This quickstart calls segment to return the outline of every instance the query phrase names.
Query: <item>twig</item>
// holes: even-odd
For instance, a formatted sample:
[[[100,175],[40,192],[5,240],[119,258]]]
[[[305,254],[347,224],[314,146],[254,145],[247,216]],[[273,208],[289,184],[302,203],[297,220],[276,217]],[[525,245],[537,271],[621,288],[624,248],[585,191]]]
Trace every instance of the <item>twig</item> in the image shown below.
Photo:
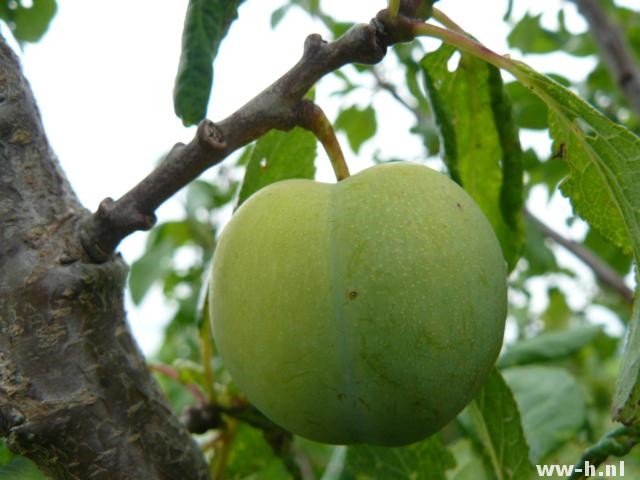
[[[573,0],[579,11],[588,22],[591,34],[601,52],[601,57],[609,68],[615,80],[621,89],[635,114],[640,118],[640,70],[626,40],[622,36],[620,27],[608,17],[599,0]]]
[[[626,284],[622,277],[606,263],[591,251],[582,245],[566,238],[545,224],[525,208],[524,215],[541,231],[543,235],[551,239],[572,253],[587,265],[594,273],[600,282],[610,287],[622,297],[626,303],[633,304],[633,291]]]
[[[594,446],[586,450],[582,457],[574,466],[573,473],[567,480],[578,480],[586,477],[585,473],[587,461],[595,469],[611,456],[621,457],[629,453],[636,445],[640,443],[640,431],[627,427],[619,427],[606,435]]]
[[[302,59],[289,71],[269,87],[230,116],[216,124],[208,120],[202,121],[193,140],[187,145],[177,144],[159,166],[137,185],[117,201],[105,199],[94,214],[86,217],[79,228],[79,236],[85,250],[93,261],[102,262],[109,258],[121,240],[136,230],[150,229],[155,223],[155,211],[161,204],[207,169],[220,162],[230,154],[272,129],[288,130],[301,124],[300,114],[305,110],[299,107],[306,93],[323,76],[349,63],[375,64],[384,58],[388,46],[394,43],[412,40],[413,34],[408,26],[411,20],[401,15],[390,18],[387,10],[382,10],[370,23],[355,26],[336,41],[327,44],[318,34],[310,35],[305,42]]]

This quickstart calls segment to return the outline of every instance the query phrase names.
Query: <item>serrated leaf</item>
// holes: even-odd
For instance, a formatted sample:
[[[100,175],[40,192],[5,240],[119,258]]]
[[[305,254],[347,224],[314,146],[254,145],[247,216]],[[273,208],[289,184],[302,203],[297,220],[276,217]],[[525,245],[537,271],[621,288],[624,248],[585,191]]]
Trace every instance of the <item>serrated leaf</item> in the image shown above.
[[[561,186],[562,193],[570,198],[574,211],[584,218],[606,238],[627,253],[633,252],[637,264],[640,257],[640,156],[640,138],[624,127],[614,123],[574,94],[551,79],[535,71],[523,63],[509,60],[509,69],[523,83],[543,100],[549,106],[551,132],[554,142],[554,151],[561,152],[570,169],[570,174]],[[614,419],[632,426],[640,426],[640,309],[635,303],[631,323],[613,405]]]
[[[467,54],[461,55],[458,67],[453,74],[448,71],[447,62],[453,53],[452,47],[446,45],[424,57],[422,63],[427,89],[434,114],[440,130],[445,160],[453,179],[460,183],[479,205],[491,223],[498,238],[510,269],[514,268],[524,246],[524,234],[522,222],[523,189],[522,182],[523,172],[522,155],[517,130],[511,117],[510,103],[504,92],[500,73],[492,66]]]
[[[498,368],[504,368],[516,365],[522,365],[562,359],[574,354],[594,340],[598,335],[602,334],[602,330],[599,326],[591,325],[585,325],[570,329],[543,333],[533,338],[522,340],[507,346],[506,351],[499,357]]]
[[[251,195],[264,186],[281,180],[293,178],[313,178],[315,173],[316,141],[315,137],[309,132],[300,128],[296,128],[289,132],[273,130],[262,137],[252,146],[245,175],[238,199],[238,207]]]
[[[183,32],[181,56],[174,89],[174,108],[177,116],[181,118],[185,126],[196,124],[205,117],[213,80],[213,62],[217,54],[219,47],[231,24],[237,17],[237,9],[244,0],[190,0],[187,10]]]
[[[445,480],[447,470],[455,466],[454,457],[444,445],[438,436],[433,436],[423,441],[404,447],[392,448],[363,445],[349,446],[347,453],[346,470],[359,480],[375,480],[379,479],[392,480],[399,480],[427,478],[431,480]]]
[[[471,417],[476,435],[495,477],[500,480],[530,480],[533,469],[529,461],[529,449],[524,435],[517,404],[511,391],[499,372],[494,369],[478,394],[467,410]]]
[[[354,105],[341,111],[338,116],[334,124],[334,128],[338,131],[343,131],[346,135],[351,148],[356,153],[358,153],[363,143],[375,135],[377,128],[377,124],[375,110],[370,106],[360,109]]]
[[[636,257],[640,257],[640,188],[636,187],[640,178],[640,139],[625,127],[616,124],[560,84],[519,62],[514,62],[520,79],[549,106],[551,132],[554,142],[554,149],[570,166],[570,174],[561,186],[562,192],[570,198],[575,211],[597,229],[608,239],[628,252],[634,251]]]
[[[508,368],[503,373],[504,377],[514,395],[519,408],[522,413],[522,421],[524,432],[531,449],[531,459],[535,464],[568,441],[574,439],[577,433],[586,426],[587,412],[585,401],[580,388],[576,381],[566,369],[534,366]]]

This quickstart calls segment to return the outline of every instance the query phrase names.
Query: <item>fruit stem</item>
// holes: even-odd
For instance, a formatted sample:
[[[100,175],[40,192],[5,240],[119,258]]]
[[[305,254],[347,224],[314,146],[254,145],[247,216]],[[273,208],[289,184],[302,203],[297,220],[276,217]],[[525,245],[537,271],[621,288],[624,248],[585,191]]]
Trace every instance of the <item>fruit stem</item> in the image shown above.
[[[389,13],[392,18],[397,16],[399,14],[400,6],[400,0],[389,0],[388,3],[388,7]]]
[[[299,125],[313,133],[323,146],[328,156],[338,182],[350,176],[349,170],[343,153],[340,145],[337,139],[334,128],[320,107],[309,100],[303,100],[300,111]]]

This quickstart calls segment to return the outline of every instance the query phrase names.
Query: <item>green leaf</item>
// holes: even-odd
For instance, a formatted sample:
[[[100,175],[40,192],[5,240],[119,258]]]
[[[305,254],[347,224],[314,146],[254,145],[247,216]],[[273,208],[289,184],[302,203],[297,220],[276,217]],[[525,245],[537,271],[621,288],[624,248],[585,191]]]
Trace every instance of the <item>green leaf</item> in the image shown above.
[[[533,338],[522,340],[507,346],[506,351],[499,357],[498,368],[504,368],[516,365],[522,365],[562,359],[574,354],[593,341],[598,335],[602,334],[602,330],[599,326],[591,325],[584,325],[572,329],[543,333]]]
[[[562,192],[570,198],[575,211],[597,229],[610,241],[629,252],[634,251],[636,258],[640,257],[640,190],[637,186],[640,175],[640,139],[625,127],[616,124],[557,82],[533,70],[525,64],[514,61],[519,79],[543,100],[549,108],[551,132],[554,142],[554,149],[570,166],[570,174],[561,186]]]
[[[28,7],[23,6],[21,1],[17,1],[16,8],[9,8],[7,2],[0,7],[0,17],[6,21],[10,28],[15,38],[20,42],[35,42],[39,41],[49,28],[50,23],[57,11],[57,5],[56,0],[33,0],[31,5]]]
[[[513,111],[515,120],[521,128],[532,129],[544,129],[548,128],[547,117],[547,106],[538,97],[534,95],[519,82],[512,82],[505,85],[508,94],[513,104]]]
[[[134,262],[131,266],[129,278],[129,287],[133,303],[138,306],[148,291],[155,282],[164,276],[170,271],[171,263],[171,255],[174,247],[169,243],[163,243],[155,247],[148,249],[143,256]]]
[[[339,131],[344,131],[346,135],[351,148],[356,153],[358,153],[363,143],[375,135],[377,128],[377,124],[375,111],[371,105],[361,110],[354,105],[341,111],[338,116],[334,124],[334,128]]]
[[[129,277],[129,285],[133,303],[139,304],[154,282],[166,277],[172,270],[172,254],[176,248],[190,242],[199,231],[194,227],[195,222],[184,221],[182,222],[169,222],[159,225],[148,235],[146,253],[132,264]],[[206,236],[213,241],[213,232]],[[205,237],[204,232],[199,235]]]
[[[542,28],[540,24],[541,14],[533,16],[527,13],[515,26],[507,38],[510,47],[519,49],[522,53],[549,53],[557,50],[560,43],[557,33]]]
[[[13,20],[15,23],[15,28],[13,32],[17,40],[21,41],[34,42],[39,41],[49,28],[50,23],[57,11],[57,5],[56,0],[33,0],[32,6],[28,8],[23,7],[19,7],[15,10],[15,14]]]
[[[0,466],[0,479],[5,480],[46,480],[47,477],[37,468],[33,462],[24,457],[18,456],[14,456],[8,463]]]
[[[607,239],[627,253],[633,252],[637,265],[640,254],[640,138],[624,127],[613,122],[564,87],[520,62],[512,61],[512,73],[543,100],[549,106],[551,132],[554,142],[554,150],[562,153],[571,173],[561,186],[562,193],[569,197],[575,212],[585,219]],[[631,426],[640,426],[640,309],[635,303],[630,329],[614,400],[613,410],[615,419]]]
[[[479,205],[493,226],[510,269],[514,268],[524,246],[524,235],[522,217],[523,193],[523,162],[517,129],[511,116],[511,105],[505,93],[499,71],[485,62],[462,53],[458,67],[453,74],[448,71],[447,62],[454,51],[452,47],[443,46],[434,52],[426,55],[422,61],[422,65],[431,105],[440,129],[445,161],[453,179],[460,183]]]
[[[238,207],[251,195],[264,186],[281,180],[293,178],[313,178],[315,173],[316,139],[311,133],[300,128],[296,128],[289,132],[272,130],[257,141],[251,149],[244,179],[240,192],[238,202]]]
[[[624,254],[622,250],[604,239],[598,231],[594,229],[589,229],[584,241],[585,246],[596,254],[610,266],[616,270],[620,275],[624,276],[629,273],[632,262],[631,256]]]
[[[522,53],[542,54],[563,51],[573,55],[580,56],[590,55],[595,53],[595,48],[588,34],[589,33],[577,34],[573,34],[566,29],[564,18],[564,14],[561,9],[558,14],[559,26],[558,31],[553,31],[543,28],[540,22],[542,14],[532,16],[527,13],[515,26],[507,39],[510,47],[519,49]]]
[[[504,377],[512,391],[522,415],[523,428],[528,442],[531,448],[531,459],[535,464],[568,441],[572,440],[580,430],[586,426],[587,416],[586,404],[579,386],[574,378],[565,369],[545,367],[529,366],[509,368],[503,372]]]
[[[546,330],[550,330],[561,331],[567,329],[571,320],[574,315],[574,311],[568,304],[565,295],[562,290],[554,286],[548,288],[549,303],[545,311],[540,316]]]
[[[379,479],[392,480],[420,479],[425,478],[432,480],[446,480],[446,470],[453,468],[455,464],[453,456],[443,444],[438,436],[433,436],[425,440],[405,447],[393,448],[362,445],[348,447],[346,470],[359,480],[375,480]]]
[[[492,480],[491,474],[481,456],[474,449],[472,441],[468,438],[462,438],[449,447],[454,456],[456,464],[455,470],[448,472],[447,480]]]
[[[502,480],[530,480],[533,469],[529,461],[529,449],[524,435],[517,404],[511,391],[498,371],[494,369],[473,402],[466,408],[472,419],[476,437],[483,449],[483,453],[488,460],[495,478]]]
[[[544,275],[550,272],[558,271],[559,268],[552,250],[548,247],[544,236],[536,225],[529,218],[525,218],[525,224],[526,242],[523,254],[528,263],[528,276]]]
[[[250,478],[254,480],[287,480],[291,478],[283,464],[273,453],[272,449],[265,440],[262,432],[241,422],[233,440],[226,465],[224,479],[237,480]]]
[[[174,89],[174,110],[186,126],[196,124],[205,117],[213,80],[213,62],[217,54],[219,47],[231,24],[237,17],[237,10],[243,0],[190,0],[187,10],[183,32],[181,57]]]
[[[275,29],[278,25],[284,18],[288,12],[292,5],[293,4],[285,4],[272,12],[270,21],[271,29]]]

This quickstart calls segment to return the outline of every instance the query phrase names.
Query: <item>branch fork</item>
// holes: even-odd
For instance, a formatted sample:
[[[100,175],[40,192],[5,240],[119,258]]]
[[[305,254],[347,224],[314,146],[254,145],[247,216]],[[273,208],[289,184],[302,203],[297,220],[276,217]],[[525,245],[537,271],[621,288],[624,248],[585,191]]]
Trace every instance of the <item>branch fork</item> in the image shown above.
[[[91,260],[100,263],[109,260],[122,239],[137,230],[149,230],[155,223],[155,210],[164,202],[210,167],[219,163],[232,153],[273,129],[288,130],[296,126],[302,126],[315,134],[328,152],[338,179],[346,178],[349,173],[332,128],[322,111],[304,98],[313,85],[325,75],[347,64],[354,63],[371,65],[380,62],[386,54],[387,47],[395,43],[409,41],[415,37],[412,27],[416,21],[404,15],[414,3],[402,0],[400,4],[400,15],[391,15],[388,10],[383,10],[368,24],[356,25],[335,42],[327,42],[315,33],[306,38],[302,59],[279,79],[226,119],[216,123],[204,119],[199,125],[194,139],[186,145],[177,144],[155,170],[118,200],[105,199],[95,213],[84,218],[78,230],[80,241]]]

